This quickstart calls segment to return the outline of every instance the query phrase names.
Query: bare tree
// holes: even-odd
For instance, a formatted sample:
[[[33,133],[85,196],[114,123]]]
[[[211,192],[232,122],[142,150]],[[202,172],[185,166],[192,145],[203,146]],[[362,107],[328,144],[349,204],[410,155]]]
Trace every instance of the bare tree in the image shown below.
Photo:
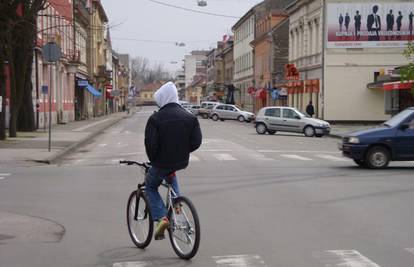
[[[159,62],[156,62],[150,65],[150,61],[144,57],[136,57],[131,60],[131,72],[132,80],[138,88],[151,83],[162,81],[169,80],[171,77],[170,73],[166,70],[163,64]]]

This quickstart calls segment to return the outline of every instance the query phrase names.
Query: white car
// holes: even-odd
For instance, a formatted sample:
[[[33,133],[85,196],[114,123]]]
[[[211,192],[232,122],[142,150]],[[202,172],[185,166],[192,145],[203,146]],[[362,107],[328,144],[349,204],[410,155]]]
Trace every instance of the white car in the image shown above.
[[[249,122],[255,119],[255,115],[253,113],[246,111],[241,108],[236,106],[237,105],[223,104],[219,104],[214,107],[211,112],[210,118],[215,121],[219,120],[223,121],[227,119],[236,120],[240,121],[241,122]]]

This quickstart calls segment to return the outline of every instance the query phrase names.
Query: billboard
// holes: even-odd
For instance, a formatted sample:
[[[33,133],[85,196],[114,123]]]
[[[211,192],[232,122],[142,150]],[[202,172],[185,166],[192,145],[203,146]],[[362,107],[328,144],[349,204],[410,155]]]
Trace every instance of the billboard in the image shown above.
[[[386,48],[405,47],[408,41],[414,41],[414,2],[395,2],[391,3],[381,2],[373,2],[369,3],[329,3],[327,6],[327,48]]]

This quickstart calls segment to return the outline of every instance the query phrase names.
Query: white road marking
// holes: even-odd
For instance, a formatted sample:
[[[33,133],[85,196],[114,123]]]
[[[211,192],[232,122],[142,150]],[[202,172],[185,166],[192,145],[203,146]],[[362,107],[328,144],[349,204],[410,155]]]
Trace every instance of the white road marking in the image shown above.
[[[305,161],[311,161],[312,159],[296,155],[287,154],[283,154],[280,156],[291,159],[295,159]]]
[[[191,154],[190,154],[190,155],[189,161],[192,162],[196,162],[201,160],[196,156]]]
[[[115,263],[114,262],[113,267],[142,267],[151,266],[152,263],[150,262],[145,262],[139,261],[141,262],[131,262]]]
[[[321,154],[340,154],[340,152],[336,151],[321,151],[303,150],[257,150],[257,152],[264,153],[304,153]]]
[[[6,177],[12,175],[9,173],[0,173],[0,180],[2,180],[6,178]]]
[[[123,143],[119,142],[118,141],[117,145],[121,145]]]
[[[126,153],[122,155],[137,155],[144,154],[144,152],[132,152],[130,153]]]
[[[91,127],[102,123],[111,119],[106,119],[93,123],[77,128],[71,131],[77,132],[84,131],[86,129]]]
[[[260,256],[256,255],[229,255],[227,256],[213,256],[213,259],[216,261],[217,267],[265,267],[266,265],[264,261],[262,260]]]
[[[104,143],[103,143],[102,144],[98,144],[99,147],[104,147],[108,145]]]
[[[276,160],[272,158],[268,158],[264,156],[266,155],[258,154],[250,154],[252,155],[248,155],[254,158],[254,160],[263,161],[274,161]]]
[[[238,160],[229,154],[214,154],[214,156],[217,160],[224,161],[231,161]]]
[[[414,254],[414,248],[406,248],[406,250],[413,254]]]
[[[131,132],[127,130],[123,133],[127,134],[131,134]]]
[[[319,258],[323,264],[327,267],[380,267],[380,266],[363,255],[356,250],[329,250],[325,251],[319,255]]]
[[[323,155],[316,155],[316,157],[317,157],[328,160],[335,161],[347,162],[350,161],[344,158],[338,157],[331,155],[325,155],[321,154]]]

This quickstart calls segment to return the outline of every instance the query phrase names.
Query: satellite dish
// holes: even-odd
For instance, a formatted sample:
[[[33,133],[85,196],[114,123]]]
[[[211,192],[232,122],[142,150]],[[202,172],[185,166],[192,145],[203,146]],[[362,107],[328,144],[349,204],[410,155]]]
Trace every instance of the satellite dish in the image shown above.
[[[197,2],[198,6],[203,7],[207,6],[207,1],[203,0],[198,0]]]

